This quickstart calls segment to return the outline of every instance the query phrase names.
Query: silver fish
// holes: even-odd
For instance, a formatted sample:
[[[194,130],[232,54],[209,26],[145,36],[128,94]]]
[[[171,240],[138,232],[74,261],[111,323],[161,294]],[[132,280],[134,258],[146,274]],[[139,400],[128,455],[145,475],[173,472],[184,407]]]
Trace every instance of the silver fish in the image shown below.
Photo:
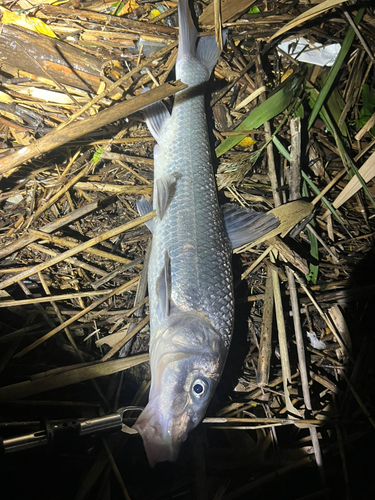
[[[153,206],[142,199],[137,205],[141,215],[155,208],[158,216],[147,224],[152,233],[152,246],[148,274],[150,313],[150,351],[151,385],[149,401],[133,427],[141,434],[151,466],[160,461],[176,460],[181,443],[203,418],[221,375],[230,345],[234,316],[233,283],[231,265],[232,248],[250,240],[243,237],[243,226],[266,225],[274,227],[278,222],[272,217],[264,222],[264,215],[231,206],[227,207],[225,214],[228,224],[225,228],[223,213],[218,203],[216,186],[212,166],[205,111],[204,84],[209,78],[219,55],[214,36],[202,37],[197,42],[198,34],[191,17],[187,0],[179,0],[179,50],[176,65],[176,78],[188,85],[187,89],[176,94],[171,115],[162,102],[145,109],[146,123],[157,142],[154,152],[154,187]]]

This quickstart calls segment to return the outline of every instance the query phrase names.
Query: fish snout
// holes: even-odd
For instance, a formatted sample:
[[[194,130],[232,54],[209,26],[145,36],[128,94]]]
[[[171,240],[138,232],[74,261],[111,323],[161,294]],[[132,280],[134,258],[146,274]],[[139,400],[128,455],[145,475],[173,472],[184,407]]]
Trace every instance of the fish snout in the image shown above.
[[[150,466],[154,467],[156,463],[166,461],[174,462],[177,458],[181,444],[187,437],[187,432],[183,431],[180,426],[175,426],[172,421],[165,420],[154,410],[148,411],[147,405],[145,409],[141,414],[133,427],[138,431],[142,438]]]

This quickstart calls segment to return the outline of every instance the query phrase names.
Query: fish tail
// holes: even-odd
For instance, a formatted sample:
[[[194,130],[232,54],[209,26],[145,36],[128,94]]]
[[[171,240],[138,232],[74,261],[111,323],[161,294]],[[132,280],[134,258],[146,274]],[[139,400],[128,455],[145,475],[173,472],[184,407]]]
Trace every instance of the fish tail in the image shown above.
[[[198,35],[197,29],[194,24],[189,6],[189,0],[179,0],[178,3],[179,32],[179,49],[178,58],[182,59],[188,56],[192,56],[195,57],[196,53],[196,42]]]
[[[206,36],[201,38],[200,37],[197,44],[198,33],[193,21],[189,7],[189,0],[179,0],[178,3],[179,27],[179,49],[177,62],[181,63],[188,58],[193,57],[197,59],[206,67],[208,75],[207,80],[211,74],[213,69],[217,62],[219,53],[218,47],[214,36]],[[223,35],[223,38],[226,39],[226,31]]]

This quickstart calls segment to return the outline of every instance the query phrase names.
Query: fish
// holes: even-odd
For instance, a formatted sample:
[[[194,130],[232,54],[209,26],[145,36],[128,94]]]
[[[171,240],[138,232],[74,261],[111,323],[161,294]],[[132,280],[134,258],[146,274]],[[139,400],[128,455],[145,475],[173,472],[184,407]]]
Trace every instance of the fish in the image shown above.
[[[233,332],[234,308],[233,280],[231,263],[232,249],[240,246],[277,227],[279,222],[277,218],[230,204],[223,208],[219,205],[212,163],[205,105],[205,87],[218,58],[218,48],[214,36],[199,37],[192,19],[187,0],[178,0],[179,29],[179,46],[176,64],[176,78],[189,86],[175,95],[172,112],[161,101],[144,109],[147,126],[157,142],[154,151],[154,186],[152,203],[143,198],[136,205],[141,216],[156,209],[156,217],[146,224],[153,234],[148,271],[148,285],[150,316],[150,357],[151,385],[148,403],[133,426],[142,437],[146,453],[151,467],[161,461],[176,461],[181,445],[190,433],[202,420],[222,374]]]

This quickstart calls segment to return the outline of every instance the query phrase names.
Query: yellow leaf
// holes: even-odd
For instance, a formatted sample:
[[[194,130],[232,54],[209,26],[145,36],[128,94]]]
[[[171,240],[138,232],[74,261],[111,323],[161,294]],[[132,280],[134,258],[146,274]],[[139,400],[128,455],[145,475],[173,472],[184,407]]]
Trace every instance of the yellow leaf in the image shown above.
[[[152,19],[158,17],[161,13],[160,14],[159,10],[155,9],[152,9],[150,13],[150,16]]]
[[[35,31],[52,38],[58,38],[50,27],[40,19],[38,18],[28,17],[30,18],[28,18],[32,27],[28,29],[34,29]]]
[[[281,79],[281,82],[284,82],[292,73],[293,75],[293,71],[292,69],[288,69],[283,75]]]
[[[5,93],[1,91],[0,92],[0,103],[12,103],[14,101],[12,97]]]
[[[31,17],[24,14],[19,14],[15,12],[10,11],[1,6],[0,7],[0,11],[2,15],[0,23],[4,24],[8,24],[22,27],[30,30],[36,32],[40,33],[53,38],[57,38],[52,29],[41,20],[37,18]]]
[[[97,94],[101,94],[103,91],[104,93],[104,91],[106,87],[106,85],[104,81],[101,81],[99,85],[99,87],[97,93]]]
[[[242,147],[246,147],[250,146],[254,144],[256,144],[256,140],[255,142],[251,137],[247,137],[240,141],[238,145]]]
[[[138,8],[140,6],[133,0],[129,0],[129,1],[125,3],[125,4],[120,10],[118,14],[118,16],[120,16],[125,15],[130,13],[134,10]]]

